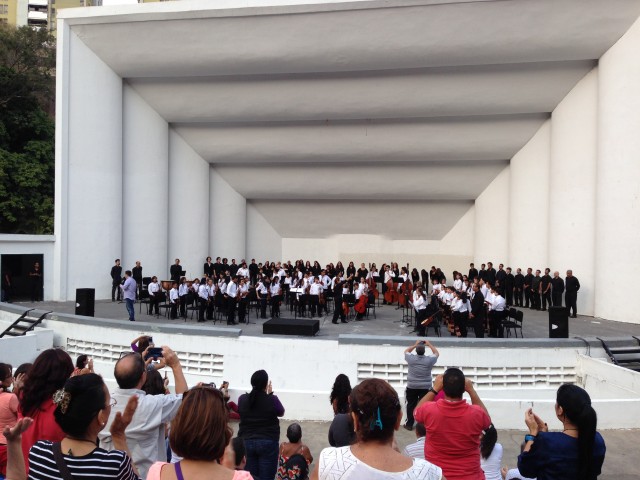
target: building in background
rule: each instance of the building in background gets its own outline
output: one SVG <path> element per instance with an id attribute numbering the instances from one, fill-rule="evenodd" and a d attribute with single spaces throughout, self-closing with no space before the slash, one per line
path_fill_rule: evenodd
<path id="1" fill-rule="evenodd" d="M 57 16 L 57 11 L 67 8 L 73 8 L 91 6 L 104 6 L 125 5 L 141 3 L 152 3 L 171 0 L 0 0 L 0 24 L 5 24 L 17 26 L 30 26 L 34 28 L 46 28 L 55 33 Z"/>

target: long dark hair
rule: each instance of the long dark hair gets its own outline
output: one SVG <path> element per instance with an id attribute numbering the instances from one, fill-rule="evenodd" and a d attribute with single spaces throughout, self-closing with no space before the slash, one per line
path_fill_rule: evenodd
<path id="1" fill-rule="evenodd" d="M 349 409 L 349 395 L 351 394 L 352 388 L 348 376 L 344 374 L 339 374 L 336 378 L 334 382 L 330 396 L 330 403 L 333 404 L 334 400 L 337 400 L 337 409 L 336 413 L 348 413 Z"/>
<path id="2" fill-rule="evenodd" d="M 1 383 L 12 375 L 12 367 L 10 364 L 0 363 L 0 383 Z M 0 385 L 0 392 L 5 390 L 5 388 Z"/>
<path id="3" fill-rule="evenodd" d="M 33 363 L 21 392 L 20 401 L 20 408 L 23 416 L 32 416 L 46 399 L 51 399 L 54 392 L 63 387 L 65 383 L 69 378 L 74 369 L 73 361 L 66 352 L 60 349 L 49 349 L 42 352 Z"/>
<path id="4" fill-rule="evenodd" d="M 249 403 L 252 408 L 256 401 L 258 396 L 263 393 L 268 384 L 268 373 L 264 370 L 258 370 L 252 375 L 251 380 L 252 390 L 249 395 Z"/>
<path id="5" fill-rule="evenodd" d="M 497 441 L 497 431 L 492 423 L 484 432 L 480 444 L 480 449 L 482 458 L 486 460 L 491 454 L 494 448 Z"/>
<path id="6" fill-rule="evenodd" d="M 591 404 L 591 399 L 587 392 L 583 389 L 577 386 L 569 384 L 565 384 L 560 386 L 557 392 L 557 403 L 563 410 L 564 415 L 578 428 L 578 474 L 577 478 L 592 478 L 593 474 L 593 450 L 597 425 L 597 415 Z"/>

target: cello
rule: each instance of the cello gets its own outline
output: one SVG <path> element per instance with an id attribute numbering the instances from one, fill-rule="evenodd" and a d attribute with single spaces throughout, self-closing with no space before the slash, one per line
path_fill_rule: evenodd
<path id="1" fill-rule="evenodd" d="M 413 290 L 413 287 L 412 282 L 407 279 L 402 285 L 401 288 L 401 292 L 399 298 L 399 304 L 404 307 L 408 305 L 408 300 L 409 296 Z"/>
<path id="2" fill-rule="evenodd" d="M 360 297 L 357 302 L 354 306 L 354 309 L 358 314 L 363 315 L 366 311 L 367 304 L 368 300 L 368 295 L 364 292 Z"/>

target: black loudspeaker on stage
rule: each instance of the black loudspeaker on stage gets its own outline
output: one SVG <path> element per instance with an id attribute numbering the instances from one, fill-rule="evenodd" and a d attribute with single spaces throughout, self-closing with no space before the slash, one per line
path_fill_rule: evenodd
<path id="1" fill-rule="evenodd" d="M 291 335 L 298 336 L 314 336 L 319 330 L 319 320 L 298 319 L 275 318 L 265 322 L 263 325 L 263 334 Z"/>
<path id="2" fill-rule="evenodd" d="M 548 311 L 549 313 L 549 338 L 569 338 L 569 312 L 568 308 L 559 306 L 551 306 Z"/>
<path id="3" fill-rule="evenodd" d="M 95 309 L 95 289 L 91 288 L 80 288 L 76 290 L 76 303 L 75 314 L 78 315 L 89 316 L 93 317 Z"/>

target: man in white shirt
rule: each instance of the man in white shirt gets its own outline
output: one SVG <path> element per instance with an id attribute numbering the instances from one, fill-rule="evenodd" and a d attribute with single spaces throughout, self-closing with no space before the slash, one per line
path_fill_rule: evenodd
<path id="1" fill-rule="evenodd" d="M 130 397 L 134 395 L 138 395 L 138 406 L 131 422 L 125 432 L 132 459 L 138 469 L 142 479 L 146 478 L 148 471 L 152 464 L 158 461 L 166 461 L 165 432 L 165 424 L 169 422 L 175 417 L 182 400 L 182 395 L 188 388 L 178 356 L 168 347 L 163 345 L 161 363 L 172 369 L 174 377 L 176 394 L 160 395 L 146 395 L 142 388 L 147 378 L 147 369 L 144 361 L 139 353 L 130 353 L 121 358 L 115 365 L 114 375 L 119 387 L 111 393 L 111 398 L 118 402 L 113 406 L 107 423 L 99 434 L 100 446 L 108 451 L 114 448 L 109 430 L 117 412 L 123 412 Z"/>
<path id="2" fill-rule="evenodd" d="M 506 308 L 506 300 L 497 292 L 495 285 L 491 290 L 491 300 L 489 306 L 489 327 L 490 331 L 489 336 L 503 338 L 504 336 L 504 330 L 502 324 L 503 319 L 505 318 Z"/>
<path id="3" fill-rule="evenodd" d="M 237 276 L 235 275 L 231 277 L 231 280 L 227 286 L 226 290 L 227 306 L 227 312 L 228 316 L 227 321 L 227 325 L 238 325 L 235 321 L 236 300 L 237 294 Z"/>

